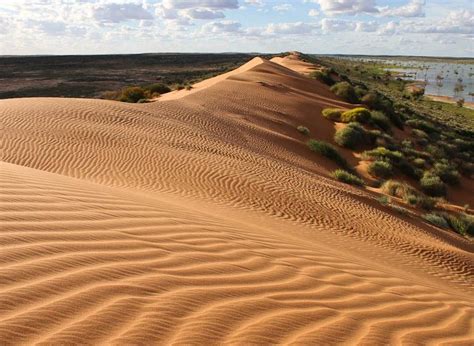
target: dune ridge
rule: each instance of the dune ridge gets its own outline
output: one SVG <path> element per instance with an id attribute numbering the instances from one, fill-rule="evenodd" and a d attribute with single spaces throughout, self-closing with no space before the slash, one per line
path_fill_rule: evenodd
<path id="1" fill-rule="evenodd" d="M 143 344 L 155 342 L 185 344 L 211 343 L 248 344 L 276 343 L 289 344 L 397 344 L 471 344 L 472 338 L 472 244 L 459 236 L 383 210 L 370 193 L 338 183 L 327 177 L 334 164 L 309 153 L 295 126 L 305 124 L 317 138 L 331 139 L 334 128 L 320 116 L 321 110 L 329 106 L 350 108 L 321 84 L 300 74 L 308 66 L 292 56 L 272 61 L 256 58 L 237 70 L 161 101 L 143 105 L 96 100 L 36 98 L 0 101 L 3 139 L 0 173 L 1 218 L 0 243 L 0 339 L 8 344 L 28 343 L 49 344 L 80 343 Z M 356 162 L 350 151 L 342 151 L 349 161 Z"/>

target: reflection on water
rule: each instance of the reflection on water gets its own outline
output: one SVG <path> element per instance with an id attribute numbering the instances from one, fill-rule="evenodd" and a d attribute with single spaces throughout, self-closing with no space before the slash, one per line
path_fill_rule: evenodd
<path id="1" fill-rule="evenodd" d="M 365 58 L 361 59 L 357 60 L 368 62 L 369 61 L 401 66 L 398 68 L 386 68 L 390 71 L 397 72 L 398 76 L 403 79 L 424 82 L 425 86 L 425 94 L 454 97 L 458 99 L 463 98 L 467 101 L 474 102 L 474 59 L 472 63 L 452 63 L 448 61 L 432 62 L 434 61 L 411 60 L 403 59 L 403 60 L 376 58 L 369 59 Z"/>

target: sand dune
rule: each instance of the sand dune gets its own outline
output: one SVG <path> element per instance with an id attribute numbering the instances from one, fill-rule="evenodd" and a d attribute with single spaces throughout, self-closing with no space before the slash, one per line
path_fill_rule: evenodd
<path id="1" fill-rule="evenodd" d="M 0 340 L 7 344 L 31 343 L 48 344 L 144 344 L 159 343 L 192 344 L 262 344 L 271 343 L 294 344 L 472 344 L 472 290 L 473 256 L 471 243 L 455 234 L 388 212 L 376 202 L 374 194 L 338 183 L 327 177 L 334 164 L 308 152 L 304 137 L 294 129 L 299 124 L 309 127 L 314 137 L 331 140 L 335 126 L 321 117 L 321 110 L 327 106 L 350 107 L 334 97 L 325 86 L 300 74 L 308 66 L 294 58 L 271 62 L 256 58 L 237 70 L 151 104 L 139 105 L 97 100 L 32 98 L 0 101 L 2 132 L 0 262 Z M 350 162 L 358 162 L 349 150 L 342 152 Z"/>

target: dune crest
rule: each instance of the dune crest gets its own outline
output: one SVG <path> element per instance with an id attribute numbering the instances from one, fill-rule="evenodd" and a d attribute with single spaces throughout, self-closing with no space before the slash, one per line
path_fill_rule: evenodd
<path id="1" fill-rule="evenodd" d="M 305 137 L 294 129 L 299 125 L 307 125 L 314 137 L 331 141 L 335 126 L 320 116 L 324 107 L 350 107 L 319 82 L 305 77 L 308 66 L 295 56 L 272 61 L 256 58 L 236 70 L 197 84 L 190 91 L 182 90 L 149 104 L 128 104 L 99 100 L 38 98 L 0 100 L 0 116 L 3 128 L 2 162 L 0 166 L 0 340 L 8 344 L 32 343 L 57 344 L 144 344 L 155 343 L 198 344 L 206 343 L 263 344 L 472 344 L 473 245 L 459 236 L 383 209 L 371 192 L 344 185 L 328 178 L 334 164 L 307 151 Z M 341 150 L 348 161 L 355 160 L 350 151 Z"/>

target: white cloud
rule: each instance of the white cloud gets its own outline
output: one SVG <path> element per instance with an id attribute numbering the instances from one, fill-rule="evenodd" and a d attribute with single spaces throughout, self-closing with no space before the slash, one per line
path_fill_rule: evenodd
<path id="1" fill-rule="evenodd" d="M 379 7 L 379 11 L 382 16 L 401 17 L 421 17 L 425 15 L 424 10 L 425 0 L 411 0 L 409 3 L 403 6 L 391 8 L 389 7 Z"/>
<path id="2" fill-rule="evenodd" d="M 282 4 L 281 4 L 273 6 L 273 10 L 277 11 L 278 12 L 285 12 L 290 10 L 294 7 L 290 4 L 286 3 Z"/>
<path id="3" fill-rule="evenodd" d="M 111 3 L 107 4 L 99 5 L 93 8 L 93 16 L 97 21 L 105 23 L 117 23 L 129 20 L 149 20 L 153 19 L 152 14 L 147 11 L 140 5 L 133 3 Z"/>
<path id="4" fill-rule="evenodd" d="M 308 12 L 308 15 L 312 17 L 314 17 L 319 16 L 320 12 L 318 10 L 314 9 L 310 9 Z"/>
<path id="5" fill-rule="evenodd" d="M 217 9 L 236 9 L 239 7 L 238 0 L 163 0 L 163 6 L 167 8 L 182 9 L 198 8 Z"/>
<path id="6" fill-rule="evenodd" d="M 343 15 L 341 14 L 352 15 L 362 13 L 377 13 L 378 11 L 375 5 L 376 5 L 375 0 L 313 0 L 312 2 L 318 3 L 320 6 L 323 12 L 329 15 Z"/>
<path id="7" fill-rule="evenodd" d="M 354 22 L 350 21 L 335 19 L 327 18 L 325 18 L 321 20 L 321 28 L 325 33 L 332 32 L 351 31 L 355 29 L 356 24 Z"/>
<path id="8" fill-rule="evenodd" d="M 221 21 L 219 22 L 214 22 L 206 23 L 206 24 L 202 26 L 202 32 L 207 33 L 219 34 L 222 33 L 233 33 L 237 32 L 241 29 L 241 25 L 239 22 L 235 21 Z"/>
<path id="9" fill-rule="evenodd" d="M 301 22 L 297 22 L 293 23 L 272 23 L 268 25 L 266 29 L 266 33 L 271 34 L 286 34 L 290 35 L 299 34 L 308 34 L 313 31 L 315 27 L 314 25 Z"/>
<path id="10" fill-rule="evenodd" d="M 215 19 L 224 18 L 225 16 L 223 12 L 219 11 L 215 11 L 207 9 L 198 8 L 195 8 L 191 9 L 185 10 L 185 15 L 186 15 L 193 19 L 206 19 L 204 20 Z"/>

